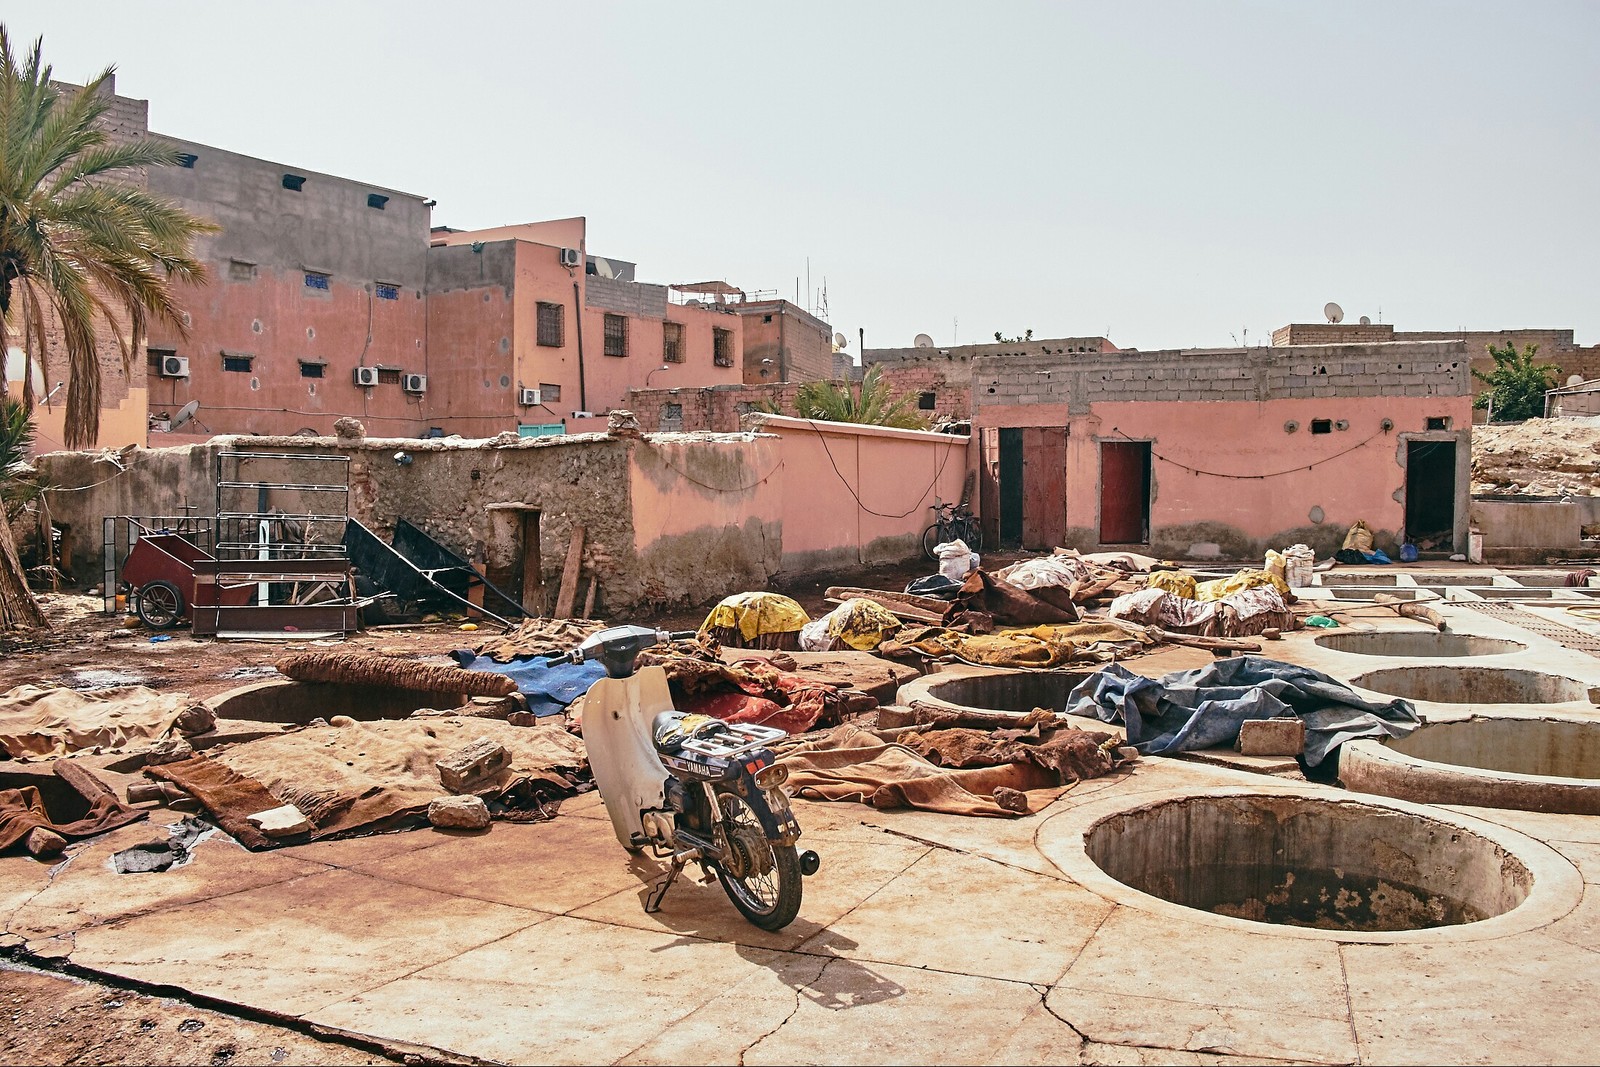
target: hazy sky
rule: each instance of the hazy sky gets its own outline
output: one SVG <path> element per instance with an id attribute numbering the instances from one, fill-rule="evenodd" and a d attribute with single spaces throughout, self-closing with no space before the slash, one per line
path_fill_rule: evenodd
<path id="1" fill-rule="evenodd" d="M 721 279 L 794 299 L 809 257 L 812 288 L 827 284 L 830 322 L 852 338 L 864 327 L 869 347 L 905 345 L 920 331 L 945 344 L 1034 329 L 1036 337 L 1098 333 L 1137 348 L 1224 345 L 1292 321 L 1319 321 L 1325 301 L 1409 329 L 1573 326 L 1580 344 L 1600 339 L 1600 3 L 804 3 L 800 4 L 364 2 L 156 3 L 8 0 L 3 15 L 15 42 L 41 35 L 57 77 L 75 82 L 115 62 L 120 94 L 148 99 L 154 131 L 436 198 L 435 223 L 467 228 L 586 214 L 591 252 L 638 261 L 641 281 Z"/>

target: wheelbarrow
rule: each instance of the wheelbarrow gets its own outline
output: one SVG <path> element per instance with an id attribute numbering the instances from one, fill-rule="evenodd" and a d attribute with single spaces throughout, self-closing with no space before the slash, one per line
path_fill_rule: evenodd
<path id="1" fill-rule="evenodd" d="M 170 533 L 150 533 L 138 538 L 123 565 L 122 580 L 130 586 L 134 611 L 145 625 L 154 629 L 170 629 L 188 615 L 195 604 L 196 586 L 194 565 L 199 561 L 214 562 L 214 557 L 181 535 Z M 206 599 L 219 598 L 222 605 L 237 606 L 249 603 L 255 591 L 254 583 L 202 586 Z"/>

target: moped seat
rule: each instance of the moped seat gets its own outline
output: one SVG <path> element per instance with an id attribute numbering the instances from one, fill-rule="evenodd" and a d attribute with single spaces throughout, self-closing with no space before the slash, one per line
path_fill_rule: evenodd
<path id="1" fill-rule="evenodd" d="M 727 730 L 725 722 L 711 716 L 669 710 L 661 712 L 654 717 L 652 730 L 654 743 L 658 751 L 669 754 L 677 753 L 688 740 L 709 737 Z"/>

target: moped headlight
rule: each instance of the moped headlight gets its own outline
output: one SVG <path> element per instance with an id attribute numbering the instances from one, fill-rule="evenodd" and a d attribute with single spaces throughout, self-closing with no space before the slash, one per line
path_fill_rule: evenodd
<path id="1" fill-rule="evenodd" d="M 758 787 L 767 790 L 774 789 L 782 785 L 787 781 L 789 774 L 787 766 L 780 763 L 767 767 L 755 773 L 754 780 Z"/>

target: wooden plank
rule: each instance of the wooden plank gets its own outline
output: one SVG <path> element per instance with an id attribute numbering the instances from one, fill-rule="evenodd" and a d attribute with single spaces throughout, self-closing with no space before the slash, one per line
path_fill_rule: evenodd
<path id="1" fill-rule="evenodd" d="M 554 617 L 559 618 L 571 618 L 574 608 L 581 567 L 585 527 L 579 523 L 573 526 L 569 548 L 565 562 L 561 584 L 558 594 Z"/>
<path id="2" fill-rule="evenodd" d="M 598 577 L 591 575 L 586 592 L 581 618 L 586 620 L 592 618 L 596 600 L 598 585 Z"/>
<path id="3" fill-rule="evenodd" d="M 869 599 L 900 619 L 927 624 L 941 624 L 944 617 L 940 614 L 926 611 L 895 601 L 873 597 L 851 597 L 847 598 L 825 597 L 826 603 L 841 604 L 850 599 Z"/>
<path id="4" fill-rule="evenodd" d="M 907 593 L 858 587 L 828 587 L 825 591 L 825 598 L 849 599 L 855 597 L 890 600 L 927 611 L 939 613 L 945 610 L 950 602 L 942 599 Z"/>
<path id="5" fill-rule="evenodd" d="M 522 516 L 522 606 L 531 616 L 542 616 L 546 608 L 547 594 L 543 576 L 539 540 L 540 513 L 536 511 L 527 511 Z"/>

